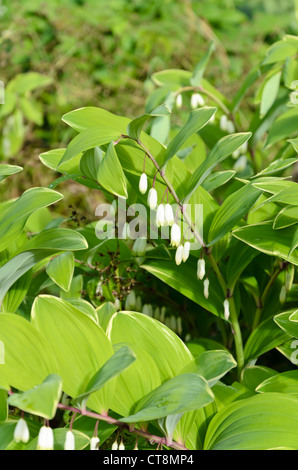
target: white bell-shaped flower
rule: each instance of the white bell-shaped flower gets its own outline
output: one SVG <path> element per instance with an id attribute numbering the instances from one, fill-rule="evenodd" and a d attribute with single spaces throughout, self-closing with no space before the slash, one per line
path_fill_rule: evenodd
<path id="1" fill-rule="evenodd" d="M 153 315 L 153 309 L 151 304 L 144 304 L 143 308 L 142 309 L 142 313 L 147 316 L 152 317 Z"/>
<path id="2" fill-rule="evenodd" d="M 198 93 L 193 93 L 191 97 L 191 102 L 190 100 L 191 107 L 192 109 L 196 109 L 198 106 L 202 106 L 201 107 L 205 106 L 205 101 L 202 95 Z"/>
<path id="3" fill-rule="evenodd" d="M 197 265 L 197 275 L 198 279 L 202 280 L 204 278 L 205 274 L 205 263 L 204 259 L 199 259 Z"/>
<path id="4" fill-rule="evenodd" d="M 158 204 L 156 215 L 156 223 L 157 227 L 161 227 L 165 225 L 165 208 L 164 204 L 160 204 L 159 206 Z"/>
<path id="5" fill-rule="evenodd" d="M 145 194 L 147 191 L 148 186 L 148 182 L 147 175 L 144 173 L 142 173 L 142 174 L 139 181 L 139 192 L 140 190 L 141 194 Z"/>
<path id="6" fill-rule="evenodd" d="M 228 119 L 227 126 L 227 132 L 231 134 L 235 132 L 235 127 L 233 122 L 229 120 Z"/>
<path id="7" fill-rule="evenodd" d="M 119 445 L 118 450 L 125 450 L 125 446 L 122 440 L 121 441 Z"/>
<path id="8" fill-rule="evenodd" d="M 98 448 L 100 440 L 98 437 L 92 437 L 90 440 L 90 450 L 98 450 Z"/>
<path id="9" fill-rule="evenodd" d="M 140 312 L 142 309 L 142 300 L 140 296 L 137 296 L 135 306 L 136 310 Z"/>
<path id="10" fill-rule="evenodd" d="M 182 261 L 183 257 L 183 245 L 179 245 L 176 251 L 175 257 L 175 261 L 177 265 L 180 265 Z"/>
<path id="11" fill-rule="evenodd" d="M 207 300 L 209 296 L 209 280 L 207 277 L 204 281 L 204 295 Z"/>
<path id="12" fill-rule="evenodd" d="M 132 248 L 132 253 L 136 256 L 142 256 L 145 254 L 147 245 L 147 239 L 143 237 L 140 237 L 136 239 Z"/>
<path id="13" fill-rule="evenodd" d="M 158 197 L 157 192 L 155 188 L 151 188 L 149 191 L 148 196 L 148 204 L 150 208 L 150 209 L 154 210 L 155 209 L 157 205 Z"/>
<path id="14" fill-rule="evenodd" d="M 64 448 L 64 450 L 75 450 L 75 437 L 74 433 L 70 430 L 68 430 L 66 434 Z"/>
<path id="15" fill-rule="evenodd" d="M 125 302 L 125 309 L 128 310 L 134 310 L 136 306 L 136 296 L 134 291 L 131 291 L 127 296 Z"/>
<path id="16" fill-rule="evenodd" d="M 20 442 L 26 443 L 29 441 L 30 435 L 29 429 L 27 424 L 26 421 L 22 418 L 20 418 L 16 425 L 14 432 L 14 438 L 15 442 L 19 443 Z"/>
<path id="17" fill-rule="evenodd" d="M 165 206 L 165 211 L 164 209 L 165 215 L 165 225 L 168 226 L 172 226 L 174 222 L 174 215 L 172 207 L 168 202 Z"/>
<path id="18" fill-rule="evenodd" d="M 183 262 L 186 262 L 189 256 L 190 250 L 190 242 L 188 241 L 186 241 L 183 246 L 182 258 Z"/>
<path id="19" fill-rule="evenodd" d="M 227 131 L 228 123 L 228 119 L 226 115 L 222 115 L 220 118 L 219 125 L 221 130 L 225 132 Z"/>
<path id="20" fill-rule="evenodd" d="M 114 451 L 119 449 L 118 443 L 117 440 L 115 440 L 111 447 L 111 451 L 112 449 Z"/>
<path id="21" fill-rule="evenodd" d="M 49 427 L 45 425 L 41 427 L 38 435 L 37 450 L 53 450 L 54 448 L 54 437 L 52 429 Z"/>
<path id="22" fill-rule="evenodd" d="M 183 102 L 182 95 L 180 94 L 178 94 L 176 98 L 176 106 L 179 110 L 182 106 Z"/>
<path id="23" fill-rule="evenodd" d="M 173 247 L 177 247 L 180 245 L 181 239 L 181 230 L 178 224 L 176 223 L 175 222 L 172 226 L 171 231 L 171 244 Z"/>
<path id="24" fill-rule="evenodd" d="M 243 156 L 240 156 L 234 165 L 233 169 L 238 173 L 244 171 L 245 167 L 246 169 L 247 161 L 247 157 L 245 155 L 241 155 Z"/>
<path id="25" fill-rule="evenodd" d="M 228 320 L 230 315 L 229 304 L 229 303 L 228 299 L 225 299 L 223 306 L 224 304 L 224 316 L 225 320 Z"/>

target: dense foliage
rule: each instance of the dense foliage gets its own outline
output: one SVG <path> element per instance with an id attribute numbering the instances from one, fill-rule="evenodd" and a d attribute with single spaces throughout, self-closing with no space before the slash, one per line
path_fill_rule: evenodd
<path id="1" fill-rule="evenodd" d="M 284 2 L 284 15 L 274 16 L 274 2 L 266 4 L 276 22 L 277 34 L 284 28 L 291 34 L 272 36 L 265 45 L 265 25 L 256 61 L 252 50 L 248 62 L 254 62 L 240 83 L 235 83 L 236 72 L 230 76 L 229 94 L 225 94 L 215 71 L 224 69 L 225 59 L 237 64 L 232 50 L 229 59 L 211 25 L 230 47 L 247 47 L 245 40 L 235 45 L 235 34 L 240 23 L 257 25 L 270 14 L 234 1 L 236 8 L 222 7 L 223 2 L 182 2 L 177 13 L 173 1 L 164 2 L 168 8 L 156 2 L 110 2 L 100 18 L 102 40 L 96 39 L 112 68 L 106 67 L 93 41 L 100 20 L 90 13 L 94 2 L 72 2 L 66 1 L 57 19 L 54 2 L 41 14 L 37 0 L 20 9 L 18 22 L 33 17 L 24 48 L 8 33 L 2 40 L 11 51 L 6 60 L 21 73 L 11 75 L 0 110 L 2 128 L 0 178 L 2 199 L 0 209 L 0 449 L 124 449 L 174 448 L 179 450 L 298 449 L 297 288 L 298 241 L 296 173 L 298 145 L 298 35 L 288 12 L 293 6 Z M 46 170 L 48 185 L 35 184 L 41 170 L 30 167 L 34 183 L 15 198 L 9 196 L 11 183 L 22 174 L 22 164 L 15 156 L 31 145 L 27 132 L 49 144 L 39 157 Z M 187 10 L 187 21 L 201 20 L 206 26 L 202 41 L 204 46 L 194 67 L 191 48 L 181 59 L 179 49 L 190 33 L 179 22 L 175 40 L 170 40 L 174 24 L 169 13 L 180 15 Z M 63 99 L 63 88 L 74 68 L 79 73 L 89 74 L 85 106 L 72 109 L 71 87 Z M 92 209 L 70 202 L 69 181 L 88 195 Z M 146 81 L 147 98 L 143 107 L 128 92 L 134 80 Z M 76 13 L 67 24 L 71 30 L 83 22 L 82 37 L 68 36 L 59 25 L 71 7 Z M 34 37 L 49 45 L 41 63 Z M 116 15 L 113 22 L 103 22 L 110 12 L 125 7 L 126 15 Z M 94 91 L 107 96 L 104 109 L 93 95 Z M 51 133 L 58 112 L 64 125 Z M 60 65 L 47 74 L 46 63 Z M 203 20 L 194 14 L 201 4 Z M 127 29 L 135 19 L 135 29 L 129 35 Z M 150 65 L 145 59 L 145 52 L 153 57 Z M 239 68 L 244 68 L 245 55 L 241 56 Z M 161 47 L 163 60 L 155 60 Z M 148 29 L 137 20 L 146 18 Z M 62 201 L 65 193 L 72 206 Z M 50 99 L 53 88 L 58 101 Z"/>

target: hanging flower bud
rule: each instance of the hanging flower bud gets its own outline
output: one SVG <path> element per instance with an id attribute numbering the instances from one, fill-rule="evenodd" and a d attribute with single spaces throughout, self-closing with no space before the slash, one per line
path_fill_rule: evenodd
<path id="1" fill-rule="evenodd" d="M 51 428 L 47 426 L 42 426 L 40 429 L 38 436 L 37 450 L 53 450 L 54 446 L 54 437 L 53 432 Z"/>
<path id="2" fill-rule="evenodd" d="M 228 119 L 226 115 L 222 115 L 220 118 L 220 123 L 219 121 L 220 129 L 225 132 L 227 131 L 228 123 Z"/>
<path id="3" fill-rule="evenodd" d="M 161 227 L 165 225 L 165 207 L 163 204 L 159 204 L 157 208 L 156 219 L 156 223 L 157 227 Z"/>
<path id="4" fill-rule="evenodd" d="M 165 322 L 166 308 L 164 305 L 161 309 L 160 318 L 160 322 L 164 323 Z"/>
<path id="5" fill-rule="evenodd" d="M 153 317 L 157 320 L 160 320 L 160 308 L 158 307 L 156 307 L 154 311 Z"/>
<path id="6" fill-rule="evenodd" d="M 191 340 L 191 336 L 188 332 L 188 334 L 186 334 L 185 338 L 185 342 L 187 342 Z"/>
<path id="7" fill-rule="evenodd" d="M 140 296 L 137 296 L 136 301 L 136 302 L 135 306 L 136 310 L 140 312 L 142 309 L 142 301 Z"/>
<path id="8" fill-rule="evenodd" d="M 182 95 L 180 94 L 178 94 L 176 98 L 176 105 L 179 110 L 182 106 L 183 102 Z"/>
<path id="9" fill-rule="evenodd" d="M 180 265 L 182 261 L 183 253 L 183 245 L 179 245 L 176 251 L 175 257 L 175 261 L 177 265 Z"/>
<path id="10" fill-rule="evenodd" d="M 286 299 L 287 289 L 286 291 L 286 287 L 287 286 L 283 285 L 280 292 L 279 299 L 279 300 L 282 305 L 285 301 Z"/>
<path id="11" fill-rule="evenodd" d="M 132 252 L 134 256 L 142 256 L 145 254 L 147 245 L 147 239 L 143 237 L 140 237 L 136 239 L 132 248 Z"/>
<path id="12" fill-rule="evenodd" d="M 183 262 L 186 262 L 189 256 L 190 250 L 190 242 L 188 241 L 187 240 L 184 244 L 183 248 L 182 257 Z"/>
<path id="13" fill-rule="evenodd" d="M 246 167 L 247 163 L 247 159 L 245 155 L 241 155 L 234 165 L 234 169 L 238 174 L 238 172 L 242 172 Z"/>
<path id="14" fill-rule="evenodd" d="M 173 247 L 177 247 L 180 245 L 181 237 L 181 231 L 179 225 L 176 223 L 175 222 L 172 226 L 171 231 L 171 244 Z"/>
<path id="15" fill-rule="evenodd" d="M 182 325 L 182 319 L 180 315 L 177 319 L 177 331 L 180 336 L 182 335 L 182 330 L 183 332 Z"/>
<path id="16" fill-rule="evenodd" d="M 197 265 L 197 275 L 198 279 L 202 280 L 204 278 L 205 274 L 205 263 L 204 259 L 199 259 Z"/>
<path id="17" fill-rule="evenodd" d="M 165 206 L 165 225 L 170 226 L 172 226 L 174 222 L 174 215 L 172 207 L 168 202 Z"/>
<path id="18" fill-rule="evenodd" d="M 111 451 L 112 449 L 114 451 L 119 449 L 118 443 L 117 440 L 117 438 L 112 445 L 111 447 Z"/>
<path id="19" fill-rule="evenodd" d="M 134 310 L 136 305 L 136 298 L 135 293 L 136 292 L 132 291 L 127 295 L 125 303 L 125 309 L 128 310 Z"/>
<path id="20" fill-rule="evenodd" d="M 148 184 L 147 175 L 144 173 L 142 173 L 142 174 L 139 181 L 139 191 L 142 193 L 140 194 L 145 194 L 147 192 Z"/>
<path id="21" fill-rule="evenodd" d="M 153 309 L 151 304 L 144 304 L 143 309 L 142 307 L 142 312 L 144 315 L 152 317 L 153 315 Z"/>
<path id="22" fill-rule="evenodd" d="M 199 106 L 205 106 L 205 101 L 201 94 L 197 93 L 193 93 L 191 97 L 191 102 L 190 102 L 192 109 L 196 109 Z"/>
<path id="23" fill-rule="evenodd" d="M 170 318 L 170 328 L 174 331 L 178 330 L 177 329 L 177 320 L 175 316 L 173 314 Z"/>
<path id="24" fill-rule="evenodd" d="M 15 442 L 19 443 L 20 442 L 26 443 L 29 441 L 30 435 L 28 426 L 26 422 L 23 418 L 20 418 L 16 425 L 14 432 L 14 438 Z"/>
<path id="25" fill-rule="evenodd" d="M 157 197 L 157 192 L 155 188 L 151 188 L 149 191 L 148 196 L 148 203 L 149 207 L 153 210 L 156 208 L 157 204 L 158 196 Z"/>
<path id="26" fill-rule="evenodd" d="M 114 306 L 117 311 L 119 311 L 121 307 L 120 301 L 117 297 L 114 302 Z"/>
<path id="27" fill-rule="evenodd" d="M 225 299 L 223 306 L 224 304 L 224 316 L 225 320 L 228 320 L 230 315 L 229 304 L 229 303 L 228 299 Z"/>
<path id="28" fill-rule="evenodd" d="M 100 439 L 97 437 L 92 437 L 90 440 L 90 450 L 98 450 Z"/>
<path id="29" fill-rule="evenodd" d="M 122 442 L 120 442 L 118 450 L 125 450 L 125 446 L 123 442 L 123 440 L 120 441 Z"/>
<path id="30" fill-rule="evenodd" d="M 207 300 L 209 296 L 209 280 L 207 277 L 204 281 L 204 295 Z"/>
<path id="31" fill-rule="evenodd" d="M 229 134 L 230 132 L 230 134 L 235 132 L 235 127 L 233 122 L 229 120 L 228 119 L 227 125 L 227 129 L 226 129 Z"/>
<path id="32" fill-rule="evenodd" d="M 75 437 L 72 431 L 70 430 L 68 431 L 67 431 L 65 440 L 64 449 L 65 450 L 75 450 Z"/>
<path id="33" fill-rule="evenodd" d="M 233 159 L 237 159 L 239 157 L 241 152 L 240 149 L 236 149 L 238 150 L 235 150 L 232 154 Z"/>

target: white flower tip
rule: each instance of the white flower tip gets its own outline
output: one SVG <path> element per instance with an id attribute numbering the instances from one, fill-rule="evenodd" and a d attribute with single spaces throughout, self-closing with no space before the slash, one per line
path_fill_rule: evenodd
<path id="1" fill-rule="evenodd" d="M 229 306 L 229 302 L 228 299 L 225 299 L 224 304 L 224 317 L 226 321 L 228 321 L 230 314 Z"/>
<path id="2" fill-rule="evenodd" d="M 164 213 L 165 221 L 165 225 L 172 226 L 174 222 L 174 215 L 172 207 L 168 202 L 165 206 Z"/>
<path id="3" fill-rule="evenodd" d="M 149 191 L 148 196 L 148 203 L 149 207 L 153 210 L 156 208 L 157 204 L 158 197 L 157 196 L 157 192 L 155 188 L 151 188 Z"/>
<path id="4" fill-rule="evenodd" d="M 178 94 L 176 98 L 176 105 L 179 110 L 182 106 L 183 102 L 182 95 L 180 94 Z"/>
<path id="5" fill-rule="evenodd" d="M 29 429 L 27 424 L 26 421 L 22 418 L 20 418 L 16 425 L 14 432 L 14 438 L 15 442 L 19 443 L 20 442 L 26 443 L 29 441 L 30 435 Z"/>
<path id="6" fill-rule="evenodd" d="M 42 426 L 40 429 L 38 436 L 37 450 L 53 450 L 54 446 L 54 437 L 53 432 L 51 428 L 47 426 Z"/>
<path id="7" fill-rule="evenodd" d="M 190 242 L 188 241 L 187 240 L 184 244 L 183 248 L 182 257 L 183 262 L 186 262 L 189 256 L 190 250 Z"/>
<path id="8" fill-rule="evenodd" d="M 198 260 L 197 269 L 197 276 L 199 280 L 202 280 L 204 278 L 205 274 L 205 263 L 204 259 L 200 259 Z"/>
<path id="9" fill-rule="evenodd" d="M 171 231 L 171 244 L 173 247 L 177 247 L 180 245 L 181 237 L 181 232 L 180 228 L 178 224 L 174 223 L 172 226 Z"/>
<path id="10" fill-rule="evenodd" d="M 177 265 L 180 265 L 182 261 L 183 255 L 183 246 L 181 245 L 179 245 L 176 251 L 175 257 L 175 261 Z"/>
<path id="11" fill-rule="evenodd" d="M 98 450 L 98 448 L 100 440 L 98 437 L 92 437 L 90 440 L 90 450 Z"/>
<path id="12" fill-rule="evenodd" d="M 125 446 L 123 442 L 121 440 L 121 444 L 120 442 L 118 450 L 125 450 Z"/>
<path id="13" fill-rule="evenodd" d="M 70 430 L 68 431 L 67 431 L 65 440 L 64 449 L 65 450 L 75 450 L 75 438 L 74 433 Z"/>
<path id="14" fill-rule="evenodd" d="M 142 174 L 139 181 L 139 191 L 142 193 L 140 194 L 145 194 L 147 192 L 148 184 L 147 175 L 144 173 L 142 173 Z"/>
<path id="15" fill-rule="evenodd" d="M 113 450 L 118 450 L 119 448 L 117 440 L 115 441 L 114 442 L 111 447 L 111 451 L 112 450 L 115 451 Z"/>
<path id="16" fill-rule="evenodd" d="M 161 227 L 165 225 L 165 208 L 163 204 L 159 204 L 157 208 L 156 219 L 156 223 L 157 227 Z"/>
<path id="17" fill-rule="evenodd" d="M 208 278 L 204 280 L 204 295 L 207 300 L 209 296 L 209 280 Z"/>

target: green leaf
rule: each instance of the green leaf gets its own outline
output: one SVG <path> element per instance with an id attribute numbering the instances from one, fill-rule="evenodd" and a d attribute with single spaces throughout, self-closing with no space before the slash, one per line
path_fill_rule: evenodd
<path id="1" fill-rule="evenodd" d="M 298 338 L 298 329 L 297 314 L 297 310 L 289 310 L 291 311 L 284 312 L 277 315 L 274 318 L 275 323 L 285 332 L 289 335 Z"/>
<path id="2" fill-rule="evenodd" d="M 183 371 L 183 373 L 195 373 L 205 378 L 207 382 L 209 387 L 213 387 L 218 381 L 222 377 L 229 371 L 237 366 L 236 362 L 232 355 L 226 350 L 208 350 L 210 351 L 205 351 L 198 355 L 193 362 L 188 365 Z"/>
<path id="3" fill-rule="evenodd" d="M 278 372 L 274 370 L 264 366 L 260 366 L 256 365 L 257 366 L 250 366 L 245 368 L 242 373 L 242 377 L 243 385 L 249 389 L 253 391 L 255 391 L 258 386 L 267 379 L 273 376 L 278 374 Z"/>
<path id="4" fill-rule="evenodd" d="M 273 75 L 271 74 L 268 79 L 267 79 L 263 88 L 262 93 L 260 109 L 260 117 L 263 118 L 274 103 L 277 96 L 280 84 L 281 75 L 281 71 L 279 71 Z"/>
<path id="5" fill-rule="evenodd" d="M 270 202 L 278 202 L 280 203 L 293 205 L 297 206 L 298 204 L 298 187 L 293 186 L 295 187 L 292 187 L 286 188 L 274 195 L 270 198 Z"/>
<path id="6" fill-rule="evenodd" d="M 213 40 L 207 51 L 199 62 L 195 67 L 193 75 L 190 80 L 191 85 L 196 87 L 200 85 L 206 68 L 207 66 L 213 51 L 215 50 L 215 44 Z"/>
<path id="7" fill-rule="evenodd" d="M 298 417 L 297 413 L 298 399 L 279 393 L 267 393 L 240 400 L 222 409 L 212 420 L 208 428 L 203 449 L 216 450 L 262 450 L 278 448 L 289 448 L 298 449 Z"/>
<path id="8" fill-rule="evenodd" d="M 284 170 L 290 166 L 297 162 L 297 158 L 289 158 L 287 159 L 279 159 L 274 161 L 269 164 L 269 166 L 264 169 L 252 178 L 260 177 L 261 176 L 273 174 Z"/>
<path id="9" fill-rule="evenodd" d="M 190 84 L 190 80 L 192 76 L 192 73 L 188 71 L 179 69 L 169 69 L 158 72 L 154 73 L 151 77 L 154 83 L 158 86 L 166 86 L 170 89 L 174 91 L 181 87 L 186 86 Z"/>
<path id="10" fill-rule="evenodd" d="M 114 354 L 102 367 L 92 378 L 88 384 L 84 393 L 74 399 L 74 402 L 78 405 L 80 409 L 85 409 L 88 400 L 91 394 L 98 391 L 100 389 L 110 380 L 118 375 L 125 369 L 131 365 L 136 359 L 135 355 L 128 347 L 124 346 L 117 350 Z"/>
<path id="11" fill-rule="evenodd" d="M 99 147 L 95 147 L 95 148 L 85 151 L 80 160 L 80 170 L 83 175 L 90 179 L 95 180 L 97 179 L 97 175 L 103 158 L 103 152 Z"/>
<path id="12" fill-rule="evenodd" d="M 4 180 L 5 178 L 9 176 L 17 173 L 23 170 L 23 168 L 15 165 L 1 164 L 0 165 L 0 182 Z"/>
<path id="13" fill-rule="evenodd" d="M 242 272 L 248 265 L 259 253 L 248 245 L 237 240 L 236 244 L 231 246 L 231 251 L 227 265 L 226 273 L 227 279 L 227 284 L 232 291 L 234 286 Z"/>
<path id="14" fill-rule="evenodd" d="M 274 348 L 284 343 L 289 339 L 289 335 L 281 330 L 276 324 L 273 320 L 273 318 L 269 318 L 263 322 L 252 332 L 247 341 L 244 350 L 245 361 L 247 362 L 255 359 Z"/>
<path id="15" fill-rule="evenodd" d="M 114 142 L 111 142 L 107 150 L 106 154 L 101 163 L 98 171 L 97 178 L 98 182 L 107 190 L 112 193 L 120 197 L 126 198 L 128 197 L 127 190 L 127 184 L 125 176 L 121 165 L 119 161 L 115 147 Z"/>
<path id="16" fill-rule="evenodd" d="M 53 82 L 51 77 L 44 76 L 36 72 L 28 72 L 26 73 L 18 74 L 14 79 L 10 81 L 8 87 L 8 91 L 12 91 L 20 95 L 24 95 L 29 92 L 41 87 L 47 86 Z"/>
<path id="17" fill-rule="evenodd" d="M 104 302 L 103 304 L 99 306 L 96 310 L 98 315 L 98 322 L 99 324 L 103 329 L 105 332 L 106 330 L 109 322 L 112 316 L 116 311 L 116 309 L 114 305 L 110 302 Z"/>
<path id="18" fill-rule="evenodd" d="M 89 128 L 96 127 L 100 127 L 104 126 L 112 130 L 120 132 L 122 134 L 126 133 L 127 126 L 131 120 L 129 118 L 123 117 L 118 116 L 109 112 L 104 109 L 95 107 L 83 107 L 65 114 L 62 118 L 63 121 L 74 129 L 78 132 L 81 132 Z"/>
<path id="19" fill-rule="evenodd" d="M 0 228 L 1 250 L 3 250 L 9 246 L 22 232 L 28 218 L 36 210 L 50 205 L 62 199 L 63 196 L 59 193 L 46 188 L 31 188 L 25 192 L 5 210 L 0 214 Z"/>
<path id="20" fill-rule="evenodd" d="M 297 131 L 298 123 L 298 109 L 293 108 L 283 114 L 276 119 L 273 124 L 270 128 L 267 139 L 266 143 L 266 147 L 273 145 L 273 144 L 291 136 L 295 132 Z"/>
<path id="21" fill-rule="evenodd" d="M 179 292 L 215 315 L 219 316 L 222 309 L 222 304 L 223 300 L 221 294 L 221 290 L 216 277 L 210 276 L 210 286 L 208 299 L 205 298 L 203 282 L 197 279 L 197 265 L 195 259 L 189 259 L 185 264 L 178 266 L 173 262 L 158 260 L 146 260 L 144 264 L 142 264 L 142 268 L 149 272 Z"/>
<path id="22" fill-rule="evenodd" d="M 98 127 L 92 127 L 84 130 L 71 141 L 57 167 L 58 171 L 60 171 L 61 167 L 64 163 L 68 162 L 76 157 L 80 153 L 93 148 L 118 140 L 121 134 L 120 132 L 104 126 Z"/>
<path id="23" fill-rule="evenodd" d="M 188 200 L 197 187 L 202 184 L 204 180 L 208 177 L 214 167 L 230 155 L 247 141 L 251 135 L 251 133 L 240 133 L 238 134 L 233 134 L 225 136 L 217 142 L 217 143 L 213 148 L 208 156 L 200 166 L 196 170 L 191 177 L 188 183 L 186 192 Z"/>
<path id="24" fill-rule="evenodd" d="M 76 231 L 71 229 L 61 228 L 54 228 L 52 229 L 44 230 L 30 239 L 26 244 L 22 245 L 22 251 L 29 250 L 35 250 L 37 249 L 63 251 L 76 251 L 85 250 L 88 246 L 86 239 L 80 233 Z"/>
<path id="25" fill-rule="evenodd" d="M 32 274 L 29 270 L 13 284 L 3 299 L 2 308 L 1 306 L 3 312 L 14 313 L 18 308 L 21 303 L 25 297 L 29 288 L 32 278 Z"/>
<path id="26" fill-rule="evenodd" d="M 235 171 L 231 170 L 226 170 L 228 171 L 215 172 L 214 174 L 210 174 L 205 180 L 202 184 L 203 188 L 207 191 L 211 191 L 217 188 L 222 186 L 230 180 L 236 173 Z"/>
<path id="27" fill-rule="evenodd" d="M 4 343 L 5 349 L 5 364 L 0 365 L 1 371 L 1 385 L 3 380 L 16 389 L 23 391 L 30 389 L 39 384 L 50 374 L 57 372 L 57 364 L 49 341 L 37 331 L 31 323 L 23 318 L 17 315 L 2 313 L 0 316 L 0 340 Z"/>
<path id="28" fill-rule="evenodd" d="M 141 133 L 144 126 L 147 121 L 148 120 L 153 117 L 162 116 L 166 116 L 170 114 L 171 112 L 170 108 L 166 105 L 164 104 L 159 106 L 149 113 L 146 113 L 142 115 L 131 121 L 128 125 L 127 130 L 127 134 L 133 139 L 137 141 L 140 139 Z"/>
<path id="29" fill-rule="evenodd" d="M 60 287 L 65 291 L 69 291 L 74 271 L 74 256 L 72 252 L 66 252 L 52 259 L 47 267 L 46 271 L 49 277 Z"/>
<path id="30" fill-rule="evenodd" d="M 280 373 L 268 378 L 259 384 L 256 391 L 260 393 L 277 392 L 283 393 L 287 395 L 292 395 L 298 397 L 298 370 L 293 370 L 281 373 Z"/>
<path id="31" fill-rule="evenodd" d="M 256 249 L 272 256 L 277 256 L 298 266 L 298 254 L 295 250 L 290 256 L 289 252 L 295 232 L 295 227 L 289 227 L 277 231 L 272 228 L 272 222 L 265 222 L 257 224 L 242 227 L 233 231 L 232 235 Z"/>
<path id="32" fill-rule="evenodd" d="M 28 413 L 40 416 L 46 419 L 53 419 L 56 413 L 57 405 L 60 399 L 62 391 L 62 385 L 61 378 L 56 374 L 51 374 L 40 384 L 29 390 L 21 394 L 15 393 L 8 398 L 8 403 L 12 406 L 16 407 Z"/>
<path id="33" fill-rule="evenodd" d="M 8 395 L 6 390 L 4 390 L 0 389 L 0 422 L 5 421 L 7 420 L 8 414 L 8 406 L 7 399 Z"/>
<path id="34" fill-rule="evenodd" d="M 286 60 L 288 57 L 293 56 L 297 54 L 297 45 L 294 44 L 289 35 L 285 35 L 281 41 L 278 41 L 271 45 L 268 50 L 265 58 L 262 63 L 262 65 L 272 64 Z"/>
<path id="35" fill-rule="evenodd" d="M 63 383 L 63 389 L 69 396 L 76 397 L 85 392 L 86 386 L 95 374 L 113 354 L 113 347 L 103 331 L 97 323 L 81 311 L 62 299 L 50 296 L 40 296 L 35 299 L 32 309 L 32 321 L 37 330 L 46 335 L 51 344 L 58 366 L 58 373 L 62 379 Z M 107 411 L 113 395 L 115 383 L 110 380 L 102 389 L 92 395 L 89 400 L 89 407 L 99 412 Z"/>
<path id="36" fill-rule="evenodd" d="M 211 389 L 209 388 L 205 379 L 195 374 L 188 373 L 177 376 L 167 381 L 143 398 L 137 406 L 134 414 L 126 418 L 122 418 L 121 421 L 131 423 L 156 419 L 179 413 L 184 413 L 190 411 L 199 409 L 211 403 L 214 399 Z"/>
<path id="37" fill-rule="evenodd" d="M 288 227 L 289 226 L 296 224 L 298 220 L 298 207 L 296 206 L 287 206 L 282 209 L 277 215 L 274 220 L 273 227 L 276 230 Z"/>
<path id="38" fill-rule="evenodd" d="M 255 188 L 250 184 L 246 184 L 246 185 L 226 198 L 225 200 L 216 213 L 213 219 L 208 236 L 209 242 L 208 246 L 211 246 L 225 235 L 246 215 L 257 200 L 261 194 L 261 190 Z"/>
<path id="39" fill-rule="evenodd" d="M 187 122 L 182 128 L 179 132 L 169 144 L 166 151 L 163 164 L 165 164 L 174 156 L 187 140 L 190 136 L 197 132 L 206 125 L 215 112 L 217 108 L 204 107 L 192 111 L 190 114 Z"/>

